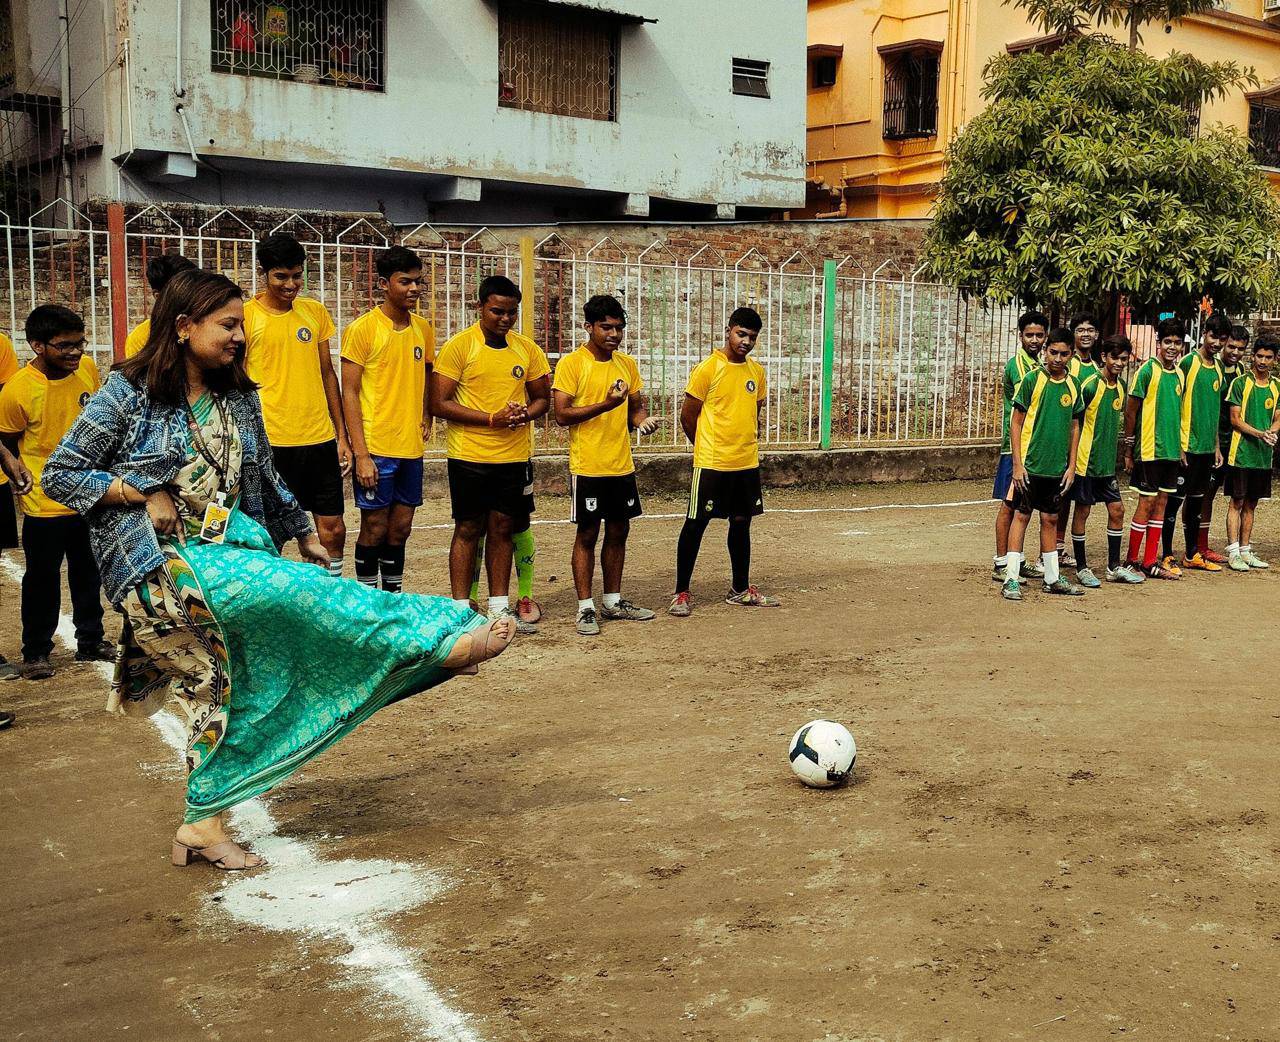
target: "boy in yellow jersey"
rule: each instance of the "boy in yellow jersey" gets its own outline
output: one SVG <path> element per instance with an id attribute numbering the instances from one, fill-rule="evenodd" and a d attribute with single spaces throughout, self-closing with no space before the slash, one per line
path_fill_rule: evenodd
<path id="1" fill-rule="evenodd" d="M 1186 552 L 1182 560 L 1182 568 L 1220 573 L 1222 565 L 1205 559 L 1198 549 L 1200 518 L 1213 473 L 1223 463 L 1217 434 L 1222 402 L 1226 393 L 1225 378 L 1218 356 L 1230 336 L 1232 322 L 1223 314 L 1214 314 L 1204 322 L 1199 346 L 1178 361 L 1185 380 L 1181 414 L 1182 448 L 1184 456 L 1177 493 L 1170 496 L 1163 523 L 1163 563 L 1166 568 L 1174 568 L 1173 541 L 1178 510 L 1185 504 L 1183 517 Z"/>
<path id="2" fill-rule="evenodd" d="M 380 586 L 385 592 L 401 592 L 406 544 L 411 532 L 414 513 L 423 500 L 423 448 L 432 423 L 429 396 L 436 338 L 431 324 L 413 311 L 421 293 L 422 265 L 416 253 L 395 245 L 381 252 L 376 262 L 377 284 L 385 299 L 346 328 L 342 340 L 342 397 L 345 424 L 354 459 L 354 495 L 361 519 L 355 554 L 356 579 L 367 586 Z"/>
<path id="3" fill-rule="evenodd" d="M 1014 397 L 1011 436 L 1015 517 L 1010 529 L 1008 558 L 1002 596 L 1009 601 L 1023 600 L 1019 581 L 1025 536 L 1033 511 L 1040 513 L 1040 542 L 1045 592 L 1057 595 L 1082 596 L 1085 590 L 1060 574 L 1056 547 L 1057 515 L 1064 507 L 1075 478 L 1083 405 L 1078 385 L 1068 372 L 1074 338 L 1069 330 L 1060 328 L 1050 332 L 1042 353 L 1044 367 L 1030 372 L 1020 383 Z"/>
<path id="4" fill-rule="evenodd" d="M 723 346 L 694 368 L 689 378 L 680 415 L 681 428 L 695 447 L 687 515 L 678 540 L 675 592 L 668 613 L 682 618 L 691 615 L 690 583 L 703 535 L 712 517 L 729 520 L 728 545 L 733 583 L 725 602 L 743 606 L 778 606 L 778 599 L 763 595 L 750 581 L 750 518 L 764 512 L 758 450 L 759 414 L 766 399 L 766 372 L 750 355 L 762 328 L 762 320 L 754 308 L 738 307 L 729 317 Z"/>
<path id="5" fill-rule="evenodd" d="M 145 276 L 154 296 L 157 296 L 175 274 L 181 271 L 193 269 L 197 266 L 186 257 L 176 252 L 166 252 L 148 260 Z M 126 359 L 134 356 L 144 347 L 149 337 L 150 329 L 150 319 L 146 318 L 127 335 L 123 354 Z"/>
<path id="6" fill-rule="evenodd" d="M 1049 329 L 1049 319 L 1038 311 L 1028 311 L 1018 318 L 1019 343 L 1005 367 L 1002 376 L 1002 445 L 991 496 L 998 504 L 995 525 L 995 550 L 992 574 L 993 581 L 1004 583 L 1009 533 L 1014 514 L 1013 504 L 1014 492 L 1012 484 L 1013 457 L 1010 442 L 1010 428 L 1013 398 L 1022 379 L 1040 364 L 1039 357 Z M 1038 577 L 1043 573 L 1038 565 L 1023 561 L 1022 578 Z"/>
<path id="7" fill-rule="evenodd" d="M 630 431 L 651 434 L 658 424 L 649 417 L 642 393 L 643 381 L 634 360 L 619 349 L 626 328 L 626 314 L 620 302 L 610 295 L 592 296 L 583 307 L 587 342 L 559 361 L 552 386 L 556 423 L 570 430 L 571 520 L 578 526 L 572 554 L 572 570 L 578 599 L 577 632 L 592 637 L 600 632 L 592 590 L 596 546 L 602 519 L 606 529 L 600 557 L 603 580 L 603 604 L 600 615 L 607 619 L 645 621 L 654 619 L 656 614 L 621 597 L 621 585 L 630 520 L 642 513 L 631 450 Z"/>
<path id="8" fill-rule="evenodd" d="M 532 479 L 528 425 L 546 413 L 550 403 L 550 368 L 544 352 L 534 341 L 512 330 L 519 314 L 521 291 L 505 276 L 490 276 L 481 282 L 478 291 L 479 320 L 446 342 L 438 358 L 432 391 L 432 412 L 448 422 L 447 438 L 448 472 L 454 530 L 450 550 L 450 582 L 453 599 L 467 604 L 478 541 L 484 536 L 490 616 L 514 618 L 519 633 L 536 633 L 538 629 L 510 607 L 509 588 L 513 551 L 513 534 L 528 529 Z"/>
<path id="9" fill-rule="evenodd" d="M 1229 390 L 1234 380 L 1246 371 L 1241 361 L 1250 341 L 1250 331 L 1243 325 L 1235 323 L 1222 349 L 1220 360 L 1223 372 L 1222 398 L 1218 432 L 1219 465 L 1212 471 L 1208 488 L 1204 497 L 1197 548 L 1204 560 L 1220 565 L 1229 563 L 1228 557 L 1211 549 L 1209 543 L 1214 501 L 1224 485 L 1227 471 L 1226 460 L 1233 431 L 1230 414 Z"/>
<path id="10" fill-rule="evenodd" d="M 1100 368 L 1095 355 L 1099 332 L 1096 320 L 1091 313 L 1083 312 L 1071 316 L 1067 328 L 1074 334 L 1073 354 L 1067 371 L 1081 388 L 1088 378 L 1099 373 Z M 1066 501 L 1058 517 L 1057 547 L 1060 567 L 1081 568 L 1071 549 L 1066 548 L 1066 533 L 1070 523 L 1071 501 Z"/>
<path id="11" fill-rule="evenodd" d="M 35 308 L 26 320 L 26 338 L 36 357 L 5 384 L 0 394 L 0 437 L 10 452 L 20 457 L 33 481 L 30 491 L 19 495 L 24 515 L 22 542 L 26 563 L 21 596 L 23 677 L 42 680 L 55 675 L 49 660 L 61 602 L 61 567 L 65 556 L 79 661 L 113 661 L 115 647 L 105 642 L 99 572 L 90 546 L 88 525 L 79 514 L 44 495 L 40 480 L 46 460 L 100 385 L 99 375 L 91 357 L 85 354 L 84 324 L 79 315 L 64 306 L 48 304 Z"/>
<path id="12" fill-rule="evenodd" d="M 1169 495 L 1175 492 L 1183 456 L 1181 445 L 1181 419 L 1185 377 L 1178 364 L 1183 352 L 1186 331 L 1179 320 L 1171 318 L 1161 321 L 1157 328 L 1156 354 L 1140 367 L 1132 382 L 1125 412 L 1125 464 L 1131 475 L 1131 484 L 1140 496 L 1130 527 L 1130 540 L 1127 562 L 1130 568 L 1141 568 L 1148 577 L 1172 580 L 1181 578 L 1181 570 L 1163 565 L 1159 558 L 1165 511 Z"/>
<path id="13" fill-rule="evenodd" d="M 276 469 L 304 510 L 312 514 L 319 539 L 329 553 L 329 574 L 341 577 L 346 539 L 343 482 L 351 470 L 351 452 L 347 437 L 339 385 L 330 354 L 330 339 L 336 330 L 330 314 L 321 302 L 301 296 L 306 251 L 294 237 L 276 232 L 256 245 L 256 259 L 263 278 L 261 291 L 244 305 L 247 374 L 259 385 L 263 416 Z"/>
<path id="14" fill-rule="evenodd" d="M 0 467 L 0 550 L 17 548 L 19 544 L 15 502 L 6 467 Z M 0 389 L 20 370 L 12 341 L 6 334 L 0 333 Z M 0 653 L 0 680 L 16 679 L 19 675 L 19 671 Z M 16 473 L 21 464 L 17 458 L 8 453 L 0 443 L 0 461 L 11 460 Z M 13 719 L 13 713 L 0 713 L 0 729 L 9 725 Z M 18 492 L 27 492 L 30 478 L 23 467 L 20 472 L 27 475 Z"/>
<path id="15" fill-rule="evenodd" d="M 1086 377 L 1080 388 L 1084 409 L 1076 463 L 1076 478 L 1072 488 L 1072 497 L 1075 507 L 1072 523 L 1072 539 L 1079 583 L 1086 588 L 1098 588 L 1102 583 L 1088 565 L 1085 534 L 1088 518 L 1094 505 L 1103 504 L 1107 511 L 1108 562 L 1105 575 L 1110 582 L 1140 585 L 1145 579 L 1141 572 L 1130 570 L 1121 560 L 1124 516 L 1124 505 L 1116 478 L 1118 441 L 1127 391 L 1121 375 L 1128 364 L 1133 349 L 1129 339 L 1121 334 L 1103 339 L 1100 355 L 1102 370 Z"/>
<path id="16" fill-rule="evenodd" d="M 1228 395 L 1233 431 L 1229 448 L 1226 493 L 1231 498 L 1227 521 L 1229 567 L 1235 571 L 1269 568 L 1269 563 L 1253 554 L 1251 543 L 1254 514 L 1259 500 L 1270 498 L 1272 469 L 1280 424 L 1280 381 L 1272 375 L 1280 340 L 1275 334 L 1262 334 L 1253 345 L 1251 372 L 1234 379 Z"/>

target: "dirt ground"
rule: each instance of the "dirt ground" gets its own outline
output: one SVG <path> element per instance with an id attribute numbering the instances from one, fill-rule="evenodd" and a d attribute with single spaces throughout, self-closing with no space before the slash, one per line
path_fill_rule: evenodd
<path id="1" fill-rule="evenodd" d="M 183 783 L 171 750 L 149 723 L 105 717 L 101 672 L 68 665 L 53 682 L 0 684 L 0 703 L 19 712 L 18 726 L 0 735 L 2 1038 L 31 1040 L 317 1038 L 345 1040 L 801 1040 L 819 1042 L 1142 1038 L 1156 1040 L 1280 1040 L 1280 854 L 1274 618 L 1280 574 L 1218 575 L 1098 591 L 1077 602 L 1034 594 L 1020 606 L 1003 603 L 989 578 L 991 506 L 892 507 L 980 500 L 990 485 L 961 484 L 774 493 L 754 535 L 754 577 L 785 604 L 773 612 L 725 606 L 724 526 L 710 529 L 695 582 L 693 619 L 610 625 L 593 641 L 573 633 L 568 525 L 540 525 L 538 591 L 550 620 L 475 678 L 457 680 L 386 711 L 266 799 L 275 833 L 263 848 L 298 866 L 272 883 L 167 864 Z M 784 754 L 792 731 L 817 715 L 846 721 L 860 745 L 854 784 L 840 791 L 807 791 L 792 777 Z M 649 518 L 635 523 L 626 589 L 636 601 L 661 609 L 669 594 L 678 518 Z M 411 541 L 408 589 L 443 589 L 447 532 L 425 527 Z M 17 651 L 17 585 L 0 570 L 0 650 Z M 1255 543 L 1280 564 L 1280 517 L 1264 506 Z M 231 910 L 249 903 L 260 915 L 311 929 L 267 930 Z M 331 900 L 361 890 L 373 905 L 391 893 L 392 912 Z M 356 866 L 326 891 L 306 873 Z M 567 503 L 545 499 L 541 519 L 567 517 Z M 396 904 L 392 890 L 414 878 L 417 896 Z M 446 519 L 438 501 L 419 516 L 426 526 Z M 1091 554 L 1104 557 L 1103 525 L 1093 525 Z M 679 513 L 680 503 L 649 501 L 650 514 Z"/>

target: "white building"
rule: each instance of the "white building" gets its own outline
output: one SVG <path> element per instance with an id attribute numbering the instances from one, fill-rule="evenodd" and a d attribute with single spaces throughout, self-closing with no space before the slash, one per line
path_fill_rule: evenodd
<path id="1" fill-rule="evenodd" d="M 0 69 L 5 159 L 39 175 L 41 200 L 69 192 L 77 202 L 92 196 L 344 210 L 382 210 L 392 221 L 521 221 L 620 217 L 683 218 L 756 216 L 804 204 L 806 3 L 799 0 L 178 0 L 0 0 L 9 11 L 12 69 Z"/>

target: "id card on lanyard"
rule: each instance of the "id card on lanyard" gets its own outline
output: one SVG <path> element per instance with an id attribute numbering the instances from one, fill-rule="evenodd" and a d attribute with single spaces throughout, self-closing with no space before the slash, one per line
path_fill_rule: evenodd
<path id="1" fill-rule="evenodd" d="M 188 405 L 188 424 L 194 446 L 199 454 L 210 466 L 217 476 L 217 488 L 213 499 L 205 508 L 199 535 L 201 541 L 217 544 L 225 543 L 232 508 L 228 503 L 228 495 L 226 489 L 231 453 L 231 438 L 227 428 L 225 405 L 218 399 L 217 407 L 223 430 L 221 458 L 216 458 L 206 443 L 194 414 Z"/>

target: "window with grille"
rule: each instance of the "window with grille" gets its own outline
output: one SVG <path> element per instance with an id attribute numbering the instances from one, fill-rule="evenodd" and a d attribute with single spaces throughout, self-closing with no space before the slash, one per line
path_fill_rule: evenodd
<path id="1" fill-rule="evenodd" d="M 211 60 L 215 71 L 356 89 L 384 90 L 387 0 L 291 0 L 273 3 L 215 0 L 211 5 L 212 27 Z"/>
<path id="2" fill-rule="evenodd" d="M 881 49 L 885 64 L 883 119 L 883 138 L 893 140 L 931 137 L 937 134 L 938 91 L 940 45 L 926 47 Z"/>
<path id="3" fill-rule="evenodd" d="M 1250 152 L 1254 160 L 1262 166 L 1280 168 L 1280 106 L 1259 102 L 1251 102 L 1250 108 L 1248 132 Z"/>
<path id="4" fill-rule="evenodd" d="M 732 58 L 732 90 L 734 94 L 764 98 L 770 98 L 768 83 L 769 62 L 742 58 Z"/>
<path id="5" fill-rule="evenodd" d="M 619 39 L 618 20 L 586 11 L 504 0 L 499 9 L 499 106 L 571 117 L 610 121 L 616 118 Z"/>

